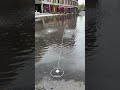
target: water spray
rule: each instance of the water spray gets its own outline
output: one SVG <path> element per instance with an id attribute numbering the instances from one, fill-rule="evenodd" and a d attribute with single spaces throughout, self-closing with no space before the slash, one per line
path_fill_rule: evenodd
<path id="1" fill-rule="evenodd" d="M 57 68 L 53 68 L 50 72 L 50 75 L 53 77 L 57 77 L 55 78 L 62 77 L 64 74 L 64 70 L 60 68 L 60 63 L 62 51 L 63 41 L 64 32 L 65 30 L 68 26 L 69 25 L 66 25 L 64 31 L 63 32 L 62 39 L 60 47 L 60 51 L 57 65 Z"/>

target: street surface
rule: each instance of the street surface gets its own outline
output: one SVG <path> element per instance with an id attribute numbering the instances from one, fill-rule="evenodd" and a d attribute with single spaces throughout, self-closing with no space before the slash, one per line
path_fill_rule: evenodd
<path id="1" fill-rule="evenodd" d="M 35 84 L 36 90 L 85 90 L 85 16 L 66 15 L 64 16 L 58 16 L 41 18 L 40 20 L 35 22 Z M 60 49 L 61 49 L 61 53 L 60 68 L 62 68 L 64 70 L 64 74 L 62 77 L 58 78 L 53 78 L 50 74 L 50 72 L 52 69 L 57 67 Z M 63 43 L 62 48 L 60 47 L 62 38 L 63 35 Z M 64 36 L 63 34 L 64 32 Z"/>

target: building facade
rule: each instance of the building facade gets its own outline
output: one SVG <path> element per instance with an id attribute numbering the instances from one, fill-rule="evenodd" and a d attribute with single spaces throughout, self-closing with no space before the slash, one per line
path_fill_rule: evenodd
<path id="1" fill-rule="evenodd" d="M 77 13 L 78 7 L 78 0 L 35 0 L 35 10 L 37 10 L 37 12 L 44 13 Z"/>

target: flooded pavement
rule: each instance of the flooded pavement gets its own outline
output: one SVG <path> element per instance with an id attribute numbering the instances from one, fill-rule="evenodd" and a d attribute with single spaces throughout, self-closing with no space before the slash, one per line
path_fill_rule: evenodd
<path id="1" fill-rule="evenodd" d="M 35 22 L 35 84 L 36 90 L 85 90 L 85 16 L 65 15 L 67 16 L 63 16 L 49 17 L 41 18 L 41 20 Z M 50 71 L 54 68 L 56 68 L 58 64 L 58 60 L 60 55 L 60 48 L 61 50 L 61 58 L 59 62 L 59 67 L 63 69 L 64 70 L 64 74 L 62 77 L 58 78 L 54 78 L 50 75 Z M 63 42 L 62 47 L 61 49 L 61 44 L 62 38 L 63 36 Z"/>

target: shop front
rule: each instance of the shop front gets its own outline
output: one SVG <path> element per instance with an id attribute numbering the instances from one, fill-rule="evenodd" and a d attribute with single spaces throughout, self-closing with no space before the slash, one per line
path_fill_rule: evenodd
<path id="1" fill-rule="evenodd" d="M 46 13 L 50 13 L 50 5 L 48 4 L 44 4 L 43 7 L 43 12 Z"/>
<path id="2" fill-rule="evenodd" d="M 41 4 L 35 4 L 35 9 L 36 11 L 41 13 L 42 12 L 41 8 Z"/>

